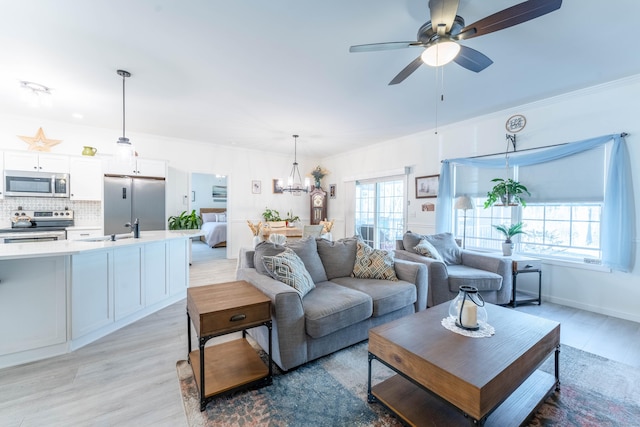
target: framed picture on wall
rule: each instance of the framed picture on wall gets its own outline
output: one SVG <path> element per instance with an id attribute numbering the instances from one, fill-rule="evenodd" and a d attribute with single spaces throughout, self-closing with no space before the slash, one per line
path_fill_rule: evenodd
<path id="1" fill-rule="evenodd" d="M 280 185 L 279 180 L 280 179 L 273 179 L 273 193 L 276 194 L 283 194 L 283 187 Z"/>
<path id="2" fill-rule="evenodd" d="M 416 191 L 416 198 L 434 198 L 438 196 L 439 175 L 429 175 L 431 176 L 415 177 L 416 183 L 415 187 Z"/>
<path id="3" fill-rule="evenodd" d="M 257 180 L 253 180 L 252 183 L 252 194 L 260 194 L 261 192 L 261 181 Z"/>

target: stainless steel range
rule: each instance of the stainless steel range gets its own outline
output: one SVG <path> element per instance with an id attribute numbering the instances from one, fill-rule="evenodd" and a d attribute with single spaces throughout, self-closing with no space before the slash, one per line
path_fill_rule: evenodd
<path id="1" fill-rule="evenodd" d="M 18 210 L 11 213 L 11 228 L 5 229 L 0 229 L 0 243 L 17 243 L 65 240 L 66 236 L 65 228 L 74 225 L 73 211 L 69 210 L 55 211 L 34 211 Z"/>

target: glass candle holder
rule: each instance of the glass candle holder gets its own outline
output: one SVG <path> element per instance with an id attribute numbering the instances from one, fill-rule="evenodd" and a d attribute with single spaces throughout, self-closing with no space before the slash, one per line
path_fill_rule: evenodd
<path id="1" fill-rule="evenodd" d="M 478 330 L 480 327 L 480 322 L 486 323 L 488 318 L 484 300 L 475 287 L 464 285 L 460 286 L 458 295 L 451 302 L 449 306 L 449 315 L 454 318 L 456 326 L 468 330 Z"/>

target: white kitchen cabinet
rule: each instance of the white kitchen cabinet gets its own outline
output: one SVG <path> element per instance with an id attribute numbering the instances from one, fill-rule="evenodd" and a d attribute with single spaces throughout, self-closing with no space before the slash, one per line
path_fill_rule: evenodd
<path id="1" fill-rule="evenodd" d="M 114 322 L 114 305 L 113 301 L 114 295 L 110 259 L 113 255 L 112 251 L 96 251 L 72 255 L 71 264 L 71 338 L 76 339 Z"/>
<path id="2" fill-rule="evenodd" d="M 64 256 L 53 256 L 34 259 L 17 259 L 0 261 L 0 355 L 5 355 L 65 343 L 66 339 L 66 273 Z"/>
<path id="3" fill-rule="evenodd" d="M 70 186 L 70 200 L 101 201 L 102 199 L 103 177 L 102 164 L 101 160 L 88 157 L 71 157 L 69 160 Z"/>
<path id="4" fill-rule="evenodd" d="M 167 273 L 166 273 L 169 283 L 169 291 L 172 296 L 186 289 L 188 282 L 188 246 L 190 243 L 190 239 L 178 239 L 176 240 L 170 240 L 166 242 L 167 248 L 166 254 L 167 256 Z"/>
<path id="5" fill-rule="evenodd" d="M 149 306 L 154 304 L 167 298 L 169 291 L 167 284 L 166 269 L 166 246 L 165 242 L 154 242 L 144 246 L 144 260 L 143 264 L 144 270 L 144 286 L 145 306 Z"/>
<path id="6" fill-rule="evenodd" d="M 142 270 L 141 265 L 142 257 L 141 255 L 142 249 L 141 245 L 130 246 L 117 248 L 114 252 L 113 262 L 114 266 L 113 270 L 114 284 L 114 298 L 115 320 L 117 321 L 143 308 L 144 306 L 144 298 L 142 284 Z"/>
<path id="7" fill-rule="evenodd" d="M 6 151 L 4 158 L 4 169 L 8 170 L 31 171 L 61 173 L 69 173 L 69 156 L 64 155 L 44 154 L 29 152 L 20 152 Z"/>
<path id="8" fill-rule="evenodd" d="M 132 162 L 120 161 L 117 157 L 113 157 L 107 160 L 105 173 L 116 175 L 136 176 L 157 177 L 166 177 L 166 163 L 165 161 L 136 158 Z"/>
<path id="9" fill-rule="evenodd" d="M 102 228 L 98 226 L 94 227 L 72 227 L 66 229 L 66 240 L 80 240 L 89 238 L 93 238 L 103 236 Z"/>

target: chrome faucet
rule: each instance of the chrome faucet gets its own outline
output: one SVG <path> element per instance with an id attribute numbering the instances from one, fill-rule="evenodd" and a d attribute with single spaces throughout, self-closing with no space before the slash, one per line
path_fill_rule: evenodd
<path id="1" fill-rule="evenodd" d="M 136 218 L 133 224 L 129 223 L 124 224 L 125 227 L 129 227 L 132 229 L 133 235 L 134 238 L 138 238 L 140 237 L 139 228 L 139 220 L 140 219 Z"/>

